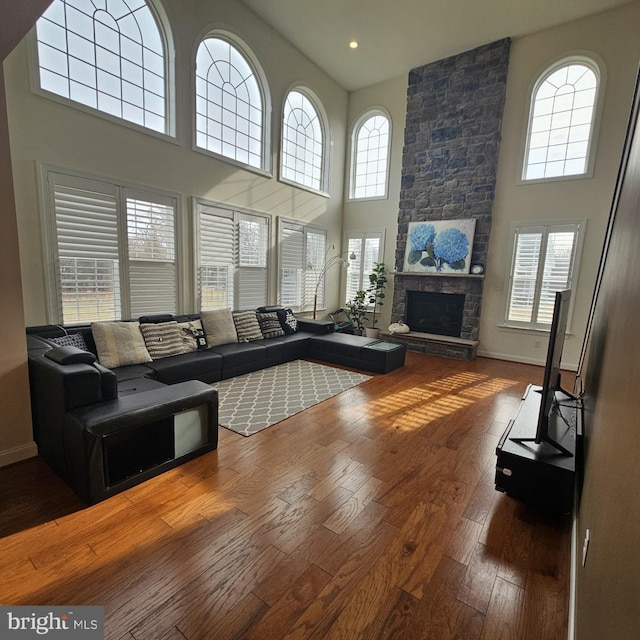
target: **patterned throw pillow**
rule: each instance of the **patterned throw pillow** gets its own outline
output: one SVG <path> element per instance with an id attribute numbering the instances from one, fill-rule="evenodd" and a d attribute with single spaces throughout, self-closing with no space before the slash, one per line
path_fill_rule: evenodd
<path id="1" fill-rule="evenodd" d="M 67 334 L 63 336 L 49 338 L 50 341 L 53 342 L 59 346 L 72 346 L 85 351 L 89 351 L 82 334 L 83 333 L 76 333 L 74 334 Z"/>
<path id="2" fill-rule="evenodd" d="M 191 321 L 178 323 L 178 329 L 181 335 L 185 351 L 186 352 L 192 352 L 198 350 L 203 350 L 208 348 L 208 344 L 206 338 L 205 333 L 200 320 L 193 320 Z"/>
<path id="3" fill-rule="evenodd" d="M 285 335 L 276 312 L 268 312 L 262 313 L 258 312 L 256 314 L 262 334 L 265 339 L 279 337 Z"/>
<path id="4" fill-rule="evenodd" d="M 91 324 L 93 337 L 96 345 L 99 363 L 108 368 L 112 368 L 149 362 L 151 358 L 145 344 L 138 322 L 95 322 Z"/>
<path id="5" fill-rule="evenodd" d="M 238 342 L 237 334 L 231 311 L 230 309 L 220 309 L 218 310 L 202 311 L 200 315 L 209 347 Z"/>
<path id="6" fill-rule="evenodd" d="M 298 323 L 296 318 L 292 310 L 290 308 L 277 311 L 277 315 L 281 324 L 282 328 L 287 335 L 293 334 L 298 331 Z"/>
<path id="7" fill-rule="evenodd" d="M 185 346 L 176 321 L 153 323 L 140 324 L 140 330 L 144 339 L 145 345 L 152 359 L 155 360 L 185 353 Z"/>
<path id="8" fill-rule="evenodd" d="M 241 312 L 233 312 L 232 316 L 234 321 L 238 338 L 238 342 L 247 342 L 261 340 L 264 338 L 258 322 L 255 311 L 243 311 Z"/>

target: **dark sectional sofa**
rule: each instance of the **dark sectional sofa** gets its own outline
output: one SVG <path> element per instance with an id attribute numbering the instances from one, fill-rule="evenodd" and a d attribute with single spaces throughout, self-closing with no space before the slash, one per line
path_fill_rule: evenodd
<path id="1" fill-rule="evenodd" d="M 54 469 L 90 505 L 217 447 L 218 433 L 218 397 L 211 383 L 297 359 L 309 358 L 383 374 L 404 364 L 405 346 L 373 339 L 334 332 L 332 323 L 299 319 L 296 333 L 250 342 L 230 343 L 132 365 L 108 369 L 97 362 L 97 352 L 90 325 L 62 326 L 50 325 L 27 328 L 27 335 L 34 435 L 40 454 Z M 81 333 L 87 349 L 56 345 L 52 338 Z M 199 315 L 175 316 L 178 323 L 198 320 Z M 168 316 L 157 316 L 158 321 L 165 321 Z"/>

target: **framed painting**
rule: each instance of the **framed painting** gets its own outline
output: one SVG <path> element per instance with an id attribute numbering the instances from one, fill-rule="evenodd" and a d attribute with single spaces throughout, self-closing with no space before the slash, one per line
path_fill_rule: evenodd
<path id="1" fill-rule="evenodd" d="M 403 270 L 409 272 L 444 274 L 468 274 L 470 270 L 470 264 L 475 230 L 476 218 L 454 220 L 415 222 L 409 223 Z"/>

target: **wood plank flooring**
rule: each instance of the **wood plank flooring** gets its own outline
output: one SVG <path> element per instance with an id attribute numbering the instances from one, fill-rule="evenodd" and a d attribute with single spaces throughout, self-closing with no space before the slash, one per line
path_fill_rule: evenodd
<path id="1" fill-rule="evenodd" d="M 570 535 L 570 519 L 546 514 L 494 491 L 495 447 L 528 382 L 540 383 L 542 368 L 480 358 L 468 363 L 409 352 L 405 368 L 373 379 L 246 439 L 221 427 L 219 449 L 88 509 L 38 458 L 0 469 L 0 603 L 19 605 L 104 605 L 106 637 L 112 640 L 365 639 L 561 640 L 567 637 Z"/>

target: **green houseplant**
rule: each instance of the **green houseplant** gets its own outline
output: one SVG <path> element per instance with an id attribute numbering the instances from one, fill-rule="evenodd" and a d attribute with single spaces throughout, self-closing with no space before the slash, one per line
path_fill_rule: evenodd
<path id="1" fill-rule="evenodd" d="M 366 317 L 366 310 L 365 299 L 367 294 L 364 290 L 360 290 L 355 293 L 353 298 L 346 302 L 346 307 L 349 312 L 349 314 L 354 326 L 354 330 L 357 334 L 362 335 L 364 328 L 364 324 Z"/>
<path id="2" fill-rule="evenodd" d="M 375 262 L 369 277 L 369 286 L 366 291 L 368 298 L 368 302 L 372 307 L 371 329 L 367 329 L 367 333 L 372 337 L 376 337 L 379 331 L 376 326 L 379 319 L 380 308 L 384 303 L 386 282 L 388 282 L 387 272 L 385 263 L 379 262 Z"/>

